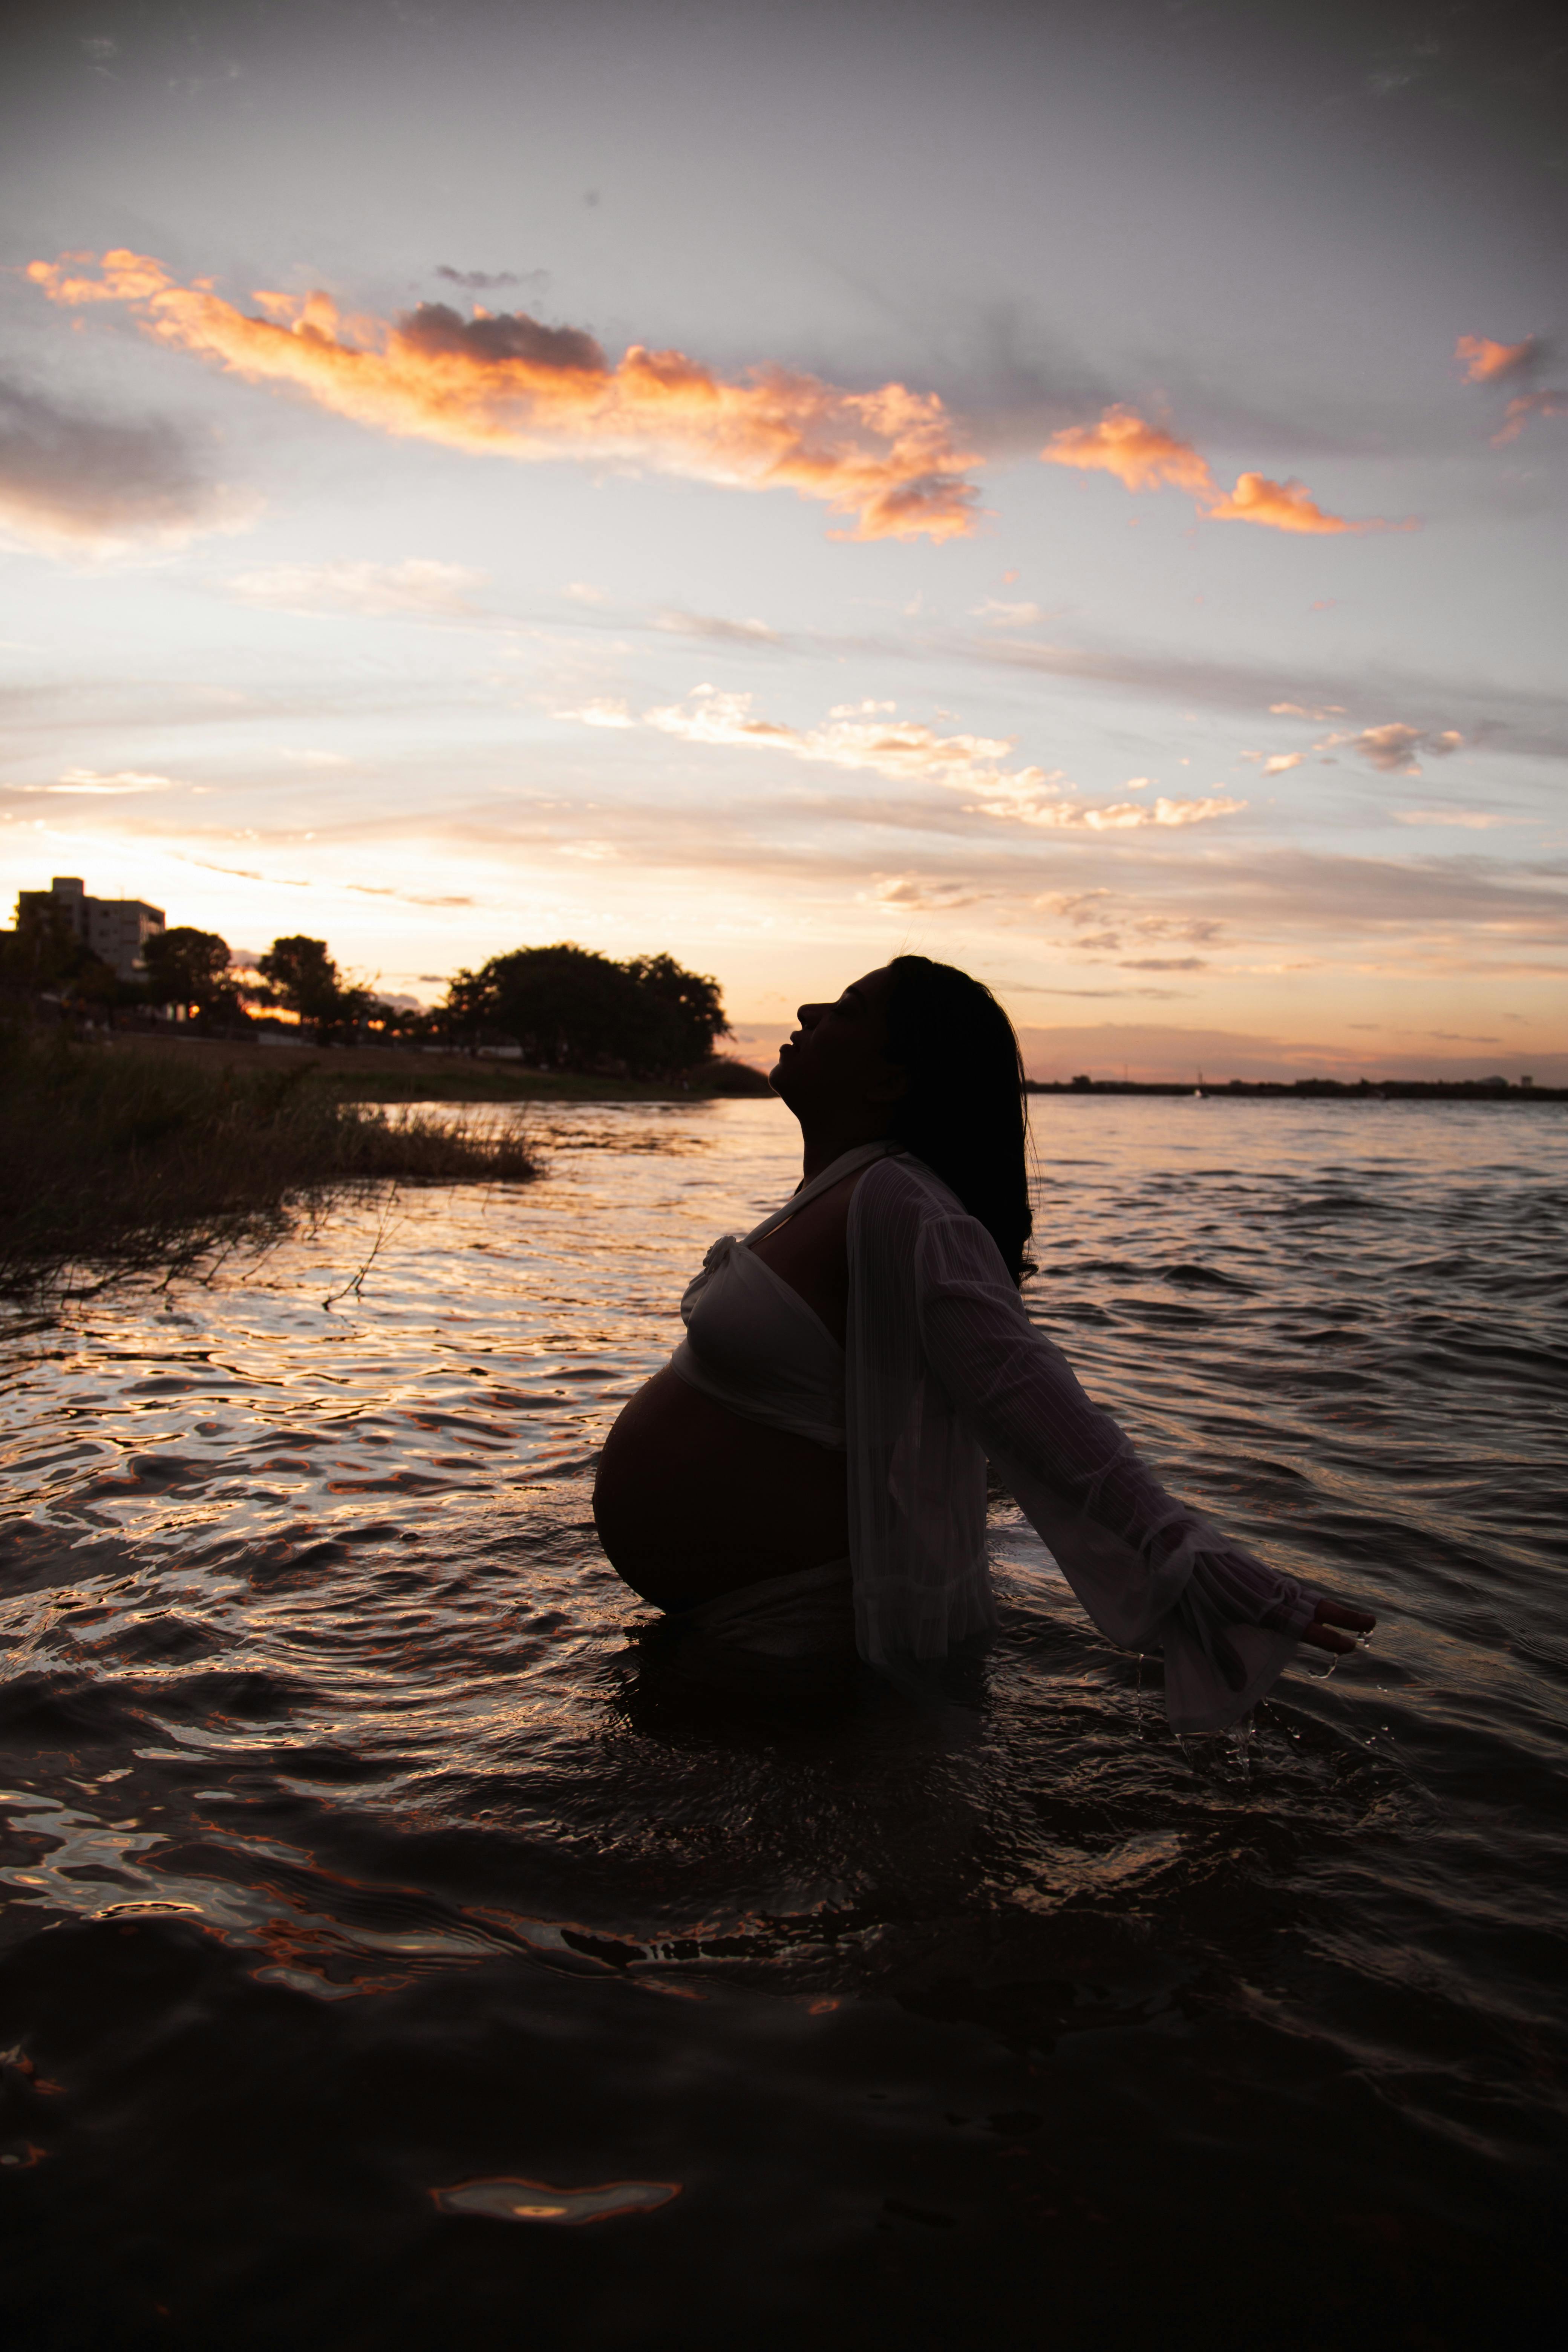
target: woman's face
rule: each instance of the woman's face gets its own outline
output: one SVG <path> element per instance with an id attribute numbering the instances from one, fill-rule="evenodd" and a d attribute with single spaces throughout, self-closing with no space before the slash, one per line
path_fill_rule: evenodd
<path id="1" fill-rule="evenodd" d="M 802 1119 L 837 1114 L 885 1119 L 905 1086 L 903 1072 L 886 1059 L 887 1004 L 894 976 L 883 967 L 853 982 L 834 1003 L 807 1003 L 798 1007 L 798 1026 L 781 1049 L 770 1080 L 775 1091 Z"/>

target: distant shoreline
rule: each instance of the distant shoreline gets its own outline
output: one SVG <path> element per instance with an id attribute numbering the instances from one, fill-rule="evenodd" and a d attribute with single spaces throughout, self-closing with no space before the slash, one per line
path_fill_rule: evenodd
<path id="1" fill-rule="evenodd" d="M 1321 1077 L 1289 1081 L 1226 1081 L 1202 1084 L 1104 1080 L 1026 1081 L 1025 1093 L 1081 1098 L 1089 1096 L 1165 1097 L 1222 1100 L 1254 1099 L 1373 1101 L 1405 1100 L 1526 1104 L 1568 1102 L 1568 1087 L 1524 1086 L 1513 1082 L 1386 1080 L 1349 1082 Z"/>
<path id="2" fill-rule="evenodd" d="M 741 1098 L 770 1099 L 765 1075 L 754 1066 L 721 1055 L 688 1087 L 574 1073 L 522 1069 L 509 1058 L 406 1048 L 262 1045 L 258 1042 L 121 1031 L 105 1040 L 109 1051 L 167 1055 L 216 1066 L 301 1066 L 312 1079 L 344 1099 L 376 1101 L 670 1103 L 689 1105 L 734 1093 Z M 1446 1101 L 1516 1104 L 1568 1102 L 1568 1087 L 1450 1080 L 1347 1081 L 1315 1077 L 1291 1081 L 1147 1082 L 1111 1079 L 1025 1081 L 1029 1097 L 1121 1097 L 1230 1100 Z"/>

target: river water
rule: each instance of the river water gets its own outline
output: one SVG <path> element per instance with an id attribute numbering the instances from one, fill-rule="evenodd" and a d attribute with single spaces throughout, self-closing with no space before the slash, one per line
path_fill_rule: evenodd
<path id="1" fill-rule="evenodd" d="M 845 2346 L 984 2342 L 1436 2347 L 1544 2342 L 1561 2289 L 1564 2034 L 1568 1121 L 1548 1108 L 1209 1101 L 1037 1103 L 1038 1225 L 1031 1306 L 1174 1485 L 1270 1558 L 1379 1610 L 1374 1643 L 1326 1677 L 1293 1669 L 1246 1736 L 1179 1743 L 1163 1726 L 1157 1675 L 1100 1640 L 1004 1495 L 993 1512 L 1003 1632 L 924 1707 L 868 1678 L 847 1697 L 774 1707 L 683 1688 L 596 1548 L 588 1504 L 594 1456 L 619 1405 L 674 1343 L 678 1294 L 712 1236 L 759 1219 L 795 1181 L 794 1123 L 771 1102 L 529 1112 L 547 1172 L 530 1187 L 434 1189 L 361 1202 L 216 1277 L 9 1317 L 0 1593 L 0 2210 L 16 2342 L 58 2347 Z"/>

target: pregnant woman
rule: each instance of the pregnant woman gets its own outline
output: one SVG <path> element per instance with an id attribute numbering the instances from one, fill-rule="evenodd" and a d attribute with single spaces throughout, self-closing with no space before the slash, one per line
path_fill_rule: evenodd
<path id="1" fill-rule="evenodd" d="M 687 1339 L 619 1414 L 601 1457 L 594 1509 L 604 1549 L 625 1581 L 738 1668 L 792 1670 L 855 1656 L 896 1672 L 995 1624 L 984 1542 L 987 1457 L 1047 1545 L 1080 1603 L 1113 1643 L 1163 1655 L 1168 1714 L 1179 1732 L 1215 1731 L 1240 1717 L 1271 1685 L 1300 1643 L 1340 1654 L 1375 1620 L 1279 1576 L 1164 1490 L 1110 1418 L 1088 1399 L 1059 1350 L 1030 1319 L 1018 1295 L 1030 1229 L 1018 1045 L 1005 1014 L 984 985 L 952 967 L 902 955 L 826 1003 L 804 1005 L 771 1080 L 804 1129 L 804 1181 L 750 1236 L 716 1241 L 681 1302 Z"/>

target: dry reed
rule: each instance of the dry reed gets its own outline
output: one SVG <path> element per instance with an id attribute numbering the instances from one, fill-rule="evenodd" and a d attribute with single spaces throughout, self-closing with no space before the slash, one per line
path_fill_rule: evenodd
<path id="1" fill-rule="evenodd" d="M 520 1128 L 342 1102 L 310 1082 L 305 1070 L 238 1071 L 183 1066 L 169 1057 L 113 1053 L 59 1034 L 0 1029 L 0 1288 L 13 1293 L 70 1280 L 77 1267 L 97 1272 L 189 1271 L 220 1248 L 284 1232 L 297 1210 L 392 1179 L 408 1182 L 527 1181 L 538 1167 Z"/>

